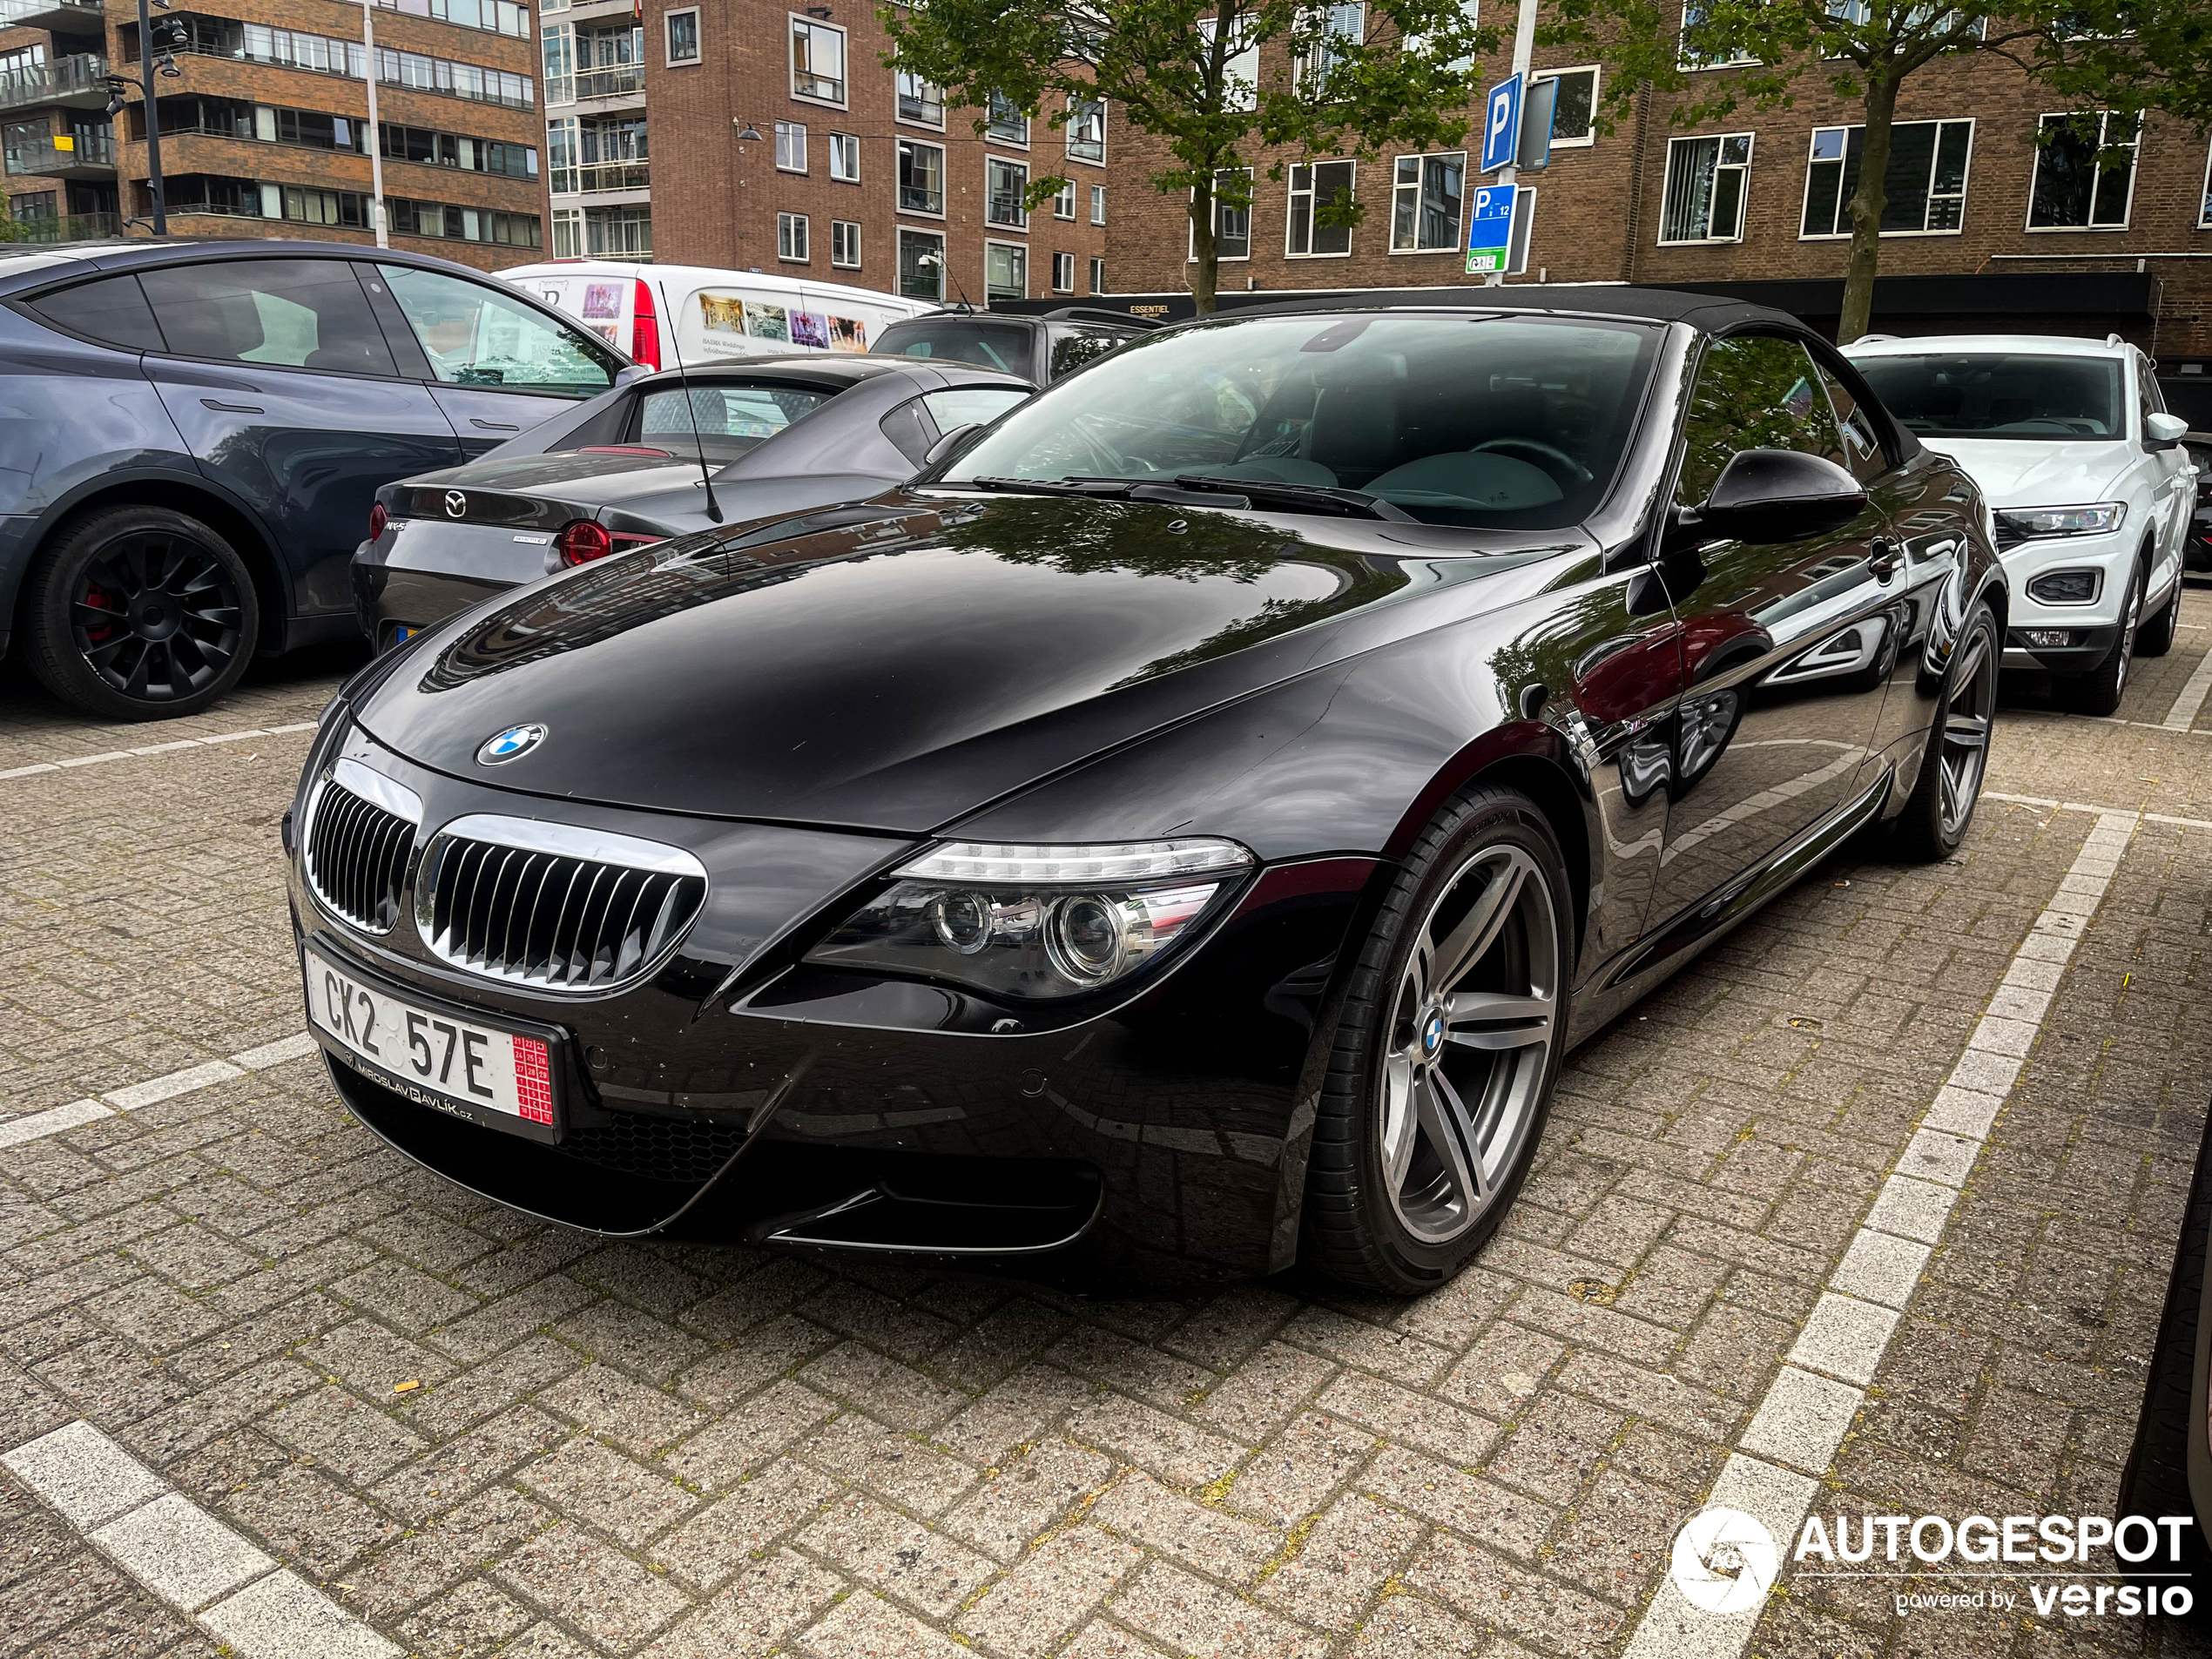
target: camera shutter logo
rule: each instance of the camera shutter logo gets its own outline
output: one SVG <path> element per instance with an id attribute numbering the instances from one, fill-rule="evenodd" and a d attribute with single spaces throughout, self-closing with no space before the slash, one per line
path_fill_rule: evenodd
<path id="1" fill-rule="evenodd" d="M 1740 1510 L 1716 1507 L 1693 1516 L 1678 1530 L 1672 1546 L 1670 1576 L 1685 1600 L 1702 1611 L 1717 1614 L 1737 1614 L 1760 1605 L 1778 1573 L 1780 1554 L 1771 1532 L 1757 1518 Z"/>
<path id="2" fill-rule="evenodd" d="M 467 513 L 468 501 L 465 493 L 458 489 L 449 489 L 444 493 L 443 504 L 448 516 L 456 519 L 463 518 Z"/>

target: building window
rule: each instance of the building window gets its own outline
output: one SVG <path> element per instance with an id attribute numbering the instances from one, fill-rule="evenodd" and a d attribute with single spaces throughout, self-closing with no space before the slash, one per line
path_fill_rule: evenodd
<path id="1" fill-rule="evenodd" d="M 807 128 L 802 124 L 779 121 L 774 124 L 776 168 L 780 171 L 804 173 L 808 171 Z"/>
<path id="2" fill-rule="evenodd" d="M 1027 165 L 990 156 L 987 159 L 987 191 L 986 219 L 988 224 L 1000 226 L 1027 229 L 1028 213 L 1025 199 L 1028 177 Z"/>
<path id="3" fill-rule="evenodd" d="M 1289 169 L 1289 192 L 1285 252 L 1289 257 L 1345 256 L 1351 252 L 1351 226 L 1320 223 L 1319 212 L 1332 204 L 1347 204 L 1353 199 L 1354 162 L 1345 160 L 1293 165 Z"/>
<path id="4" fill-rule="evenodd" d="M 1754 134 L 1739 133 L 1669 140 L 1660 239 L 1662 245 L 1740 241 Z"/>
<path id="5" fill-rule="evenodd" d="M 1759 61 L 1747 54 L 1727 57 L 1705 56 L 1691 47 L 1688 40 L 1689 31 L 1703 24 L 1708 16 L 1708 7 L 1698 0 L 1686 0 L 1683 11 L 1683 27 L 1678 61 L 1684 70 L 1706 70 L 1747 65 Z M 1839 17 L 1853 0 L 1830 0 L 1832 13 Z"/>
<path id="6" fill-rule="evenodd" d="M 856 269 L 860 266 L 860 225 L 856 221 L 833 220 L 832 265 L 838 268 Z"/>
<path id="7" fill-rule="evenodd" d="M 1223 64 L 1224 90 L 1223 106 L 1224 110 L 1248 112 L 1257 108 L 1259 51 L 1254 30 L 1248 28 L 1244 17 L 1237 20 Z M 1197 21 L 1198 31 L 1205 50 L 1210 52 L 1216 36 L 1216 16 L 1201 16 Z"/>
<path id="8" fill-rule="evenodd" d="M 577 118 L 563 117 L 547 123 L 547 144 L 550 191 L 553 193 L 574 193 L 580 188 L 577 170 Z"/>
<path id="9" fill-rule="evenodd" d="M 794 14 L 791 18 L 791 94 L 795 98 L 833 104 L 842 107 L 846 102 L 846 37 L 844 29 Z"/>
<path id="10" fill-rule="evenodd" d="M 665 63 L 670 66 L 698 64 L 700 60 L 699 14 L 697 8 L 664 13 Z"/>
<path id="11" fill-rule="evenodd" d="M 1090 189 L 1090 206 L 1089 222 L 1094 226 L 1104 226 L 1106 222 L 1106 186 L 1094 185 Z"/>
<path id="12" fill-rule="evenodd" d="M 1885 204 L 1879 228 L 1883 235 L 1958 233 L 1962 227 L 1973 125 L 1971 119 L 1896 123 L 1885 184 Z M 1850 203 L 1858 185 L 1865 128 L 1855 126 L 1815 128 L 1811 133 L 1801 235 L 1804 239 L 1846 237 L 1851 233 Z"/>
<path id="13" fill-rule="evenodd" d="M 1077 188 L 1072 180 L 1064 183 L 1054 199 L 1053 215 L 1055 219 L 1073 222 L 1077 215 Z"/>
<path id="14" fill-rule="evenodd" d="M 1391 242 L 1392 253 L 1459 250 L 1466 157 L 1464 151 L 1428 156 L 1402 156 L 1396 158 Z"/>
<path id="15" fill-rule="evenodd" d="M 542 30 L 542 63 L 545 98 L 548 105 L 573 102 L 574 96 L 573 72 L 574 66 L 573 37 L 570 24 L 545 25 Z"/>
<path id="16" fill-rule="evenodd" d="M 556 209 L 553 214 L 553 255 L 562 258 L 608 257 L 650 259 L 652 250 L 650 208 L 643 205 L 585 209 Z"/>
<path id="17" fill-rule="evenodd" d="M 1070 253 L 1055 253 L 1052 257 L 1052 285 L 1055 292 L 1073 293 L 1075 287 L 1075 255 Z"/>
<path id="18" fill-rule="evenodd" d="M 1296 91 L 1318 92 L 1325 89 L 1329 75 L 1344 56 L 1345 47 L 1359 45 L 1365 39 L 1365 0 L 1352 0 L 1352 3 L 1335 3 L 1309 8 L 1299 14 L 1299 30 L 1308 42 L 1294 60 L 1293 84 Z"/>
<path id="19" fill-rule="evenodd" d="M 909 139 L 900 139 L 897 145 L 897 207 L 900 212 L 942 216 L 945 211 L 945 147 Z"/>
<path id="20" fill-rule="evenodd" d="M 804 263 L 809 260 L 808 234 L 809 222 L 806 215 L 779 212 L 778 215 L 778 238 L 779 257 L 785 260 Z"/>
<path id="21" fill-rule="evenodd" d="M 2209 145 L 2202 199 L 2197 228 L 2212 228 L 2212 145 Z"/>
<path id="22" fill-rule="evenodd" d="M 941 300 L 945 293 L 944 254 L 945 239 L 942 234 L 900 227 L 898 231 L 898 292 L 902 297 Z"/>
<path id="23" fill-rule="evenodd" d="M 944 127 L 945 120 L 941 91 L 911 72 L 901 71 L 896 76 L 896 118 L 941 131 Z"/>
<path id="24" fill-rule="evenodd" d="M 830 178 L 834 181 L 859 183 L 860 175 L 860 145 L 858 136 L 832 132 L 828 138 Z"/>
<path id="25" fill-rule="evenodd" d="M 1224 261 L 1249 260 L 1251 249 L 1251 199 L 1253 172 L 1250 169 L 1227 169 L 1216 171 L 1213 199 L 1213 226 L 1217 260 Z M 1224 185 L 1233 186 L 1244 199 L 1244 206 L 1231 207 L 1223 199 Z M 1187 233 L 1190 241 L 1189 258 L 1196 260 L 1195 226 L 1190 226 Z"/>
<path id="26" fill-rule="evenodd" d="M 2124 229 L 2128 222 L 2141 128 L 2137 116 L 2107 112 L 2045 115 L 2040 118 L 2028 226 L 2030 229 Z"/>
<path id="27" fill-rule="evenodd" d="M 577 27 L 574 35 L 575 68 L 574 96 L 580 100 L 641 92 L 644 87 L 644 33 L 642 25 L 606 28 Z M 387 71 L 381 75 L 387 82 L 398 78 Z"/>
<path id="28" fill-rule="evenodd" d="M 986 137 L 993 141 L 1026 146 L 1028 142 L 1028 118 L 1001 94 L 995 92 L 990 95 Z"/>
<path id="29" fill-rule="evenodd" d="M 1070 98 L 1066 136 L 1066 150 L 1069 158 L 1102 166 L 1105 161 L 1105 106 L 1103 100 Z"/>
<path id="30" fill-rule="evenodd" d="M 985 245 L 985 286 L 987 300 L 1027 297 L 1027 248 L 1018 245 L 987 241 Z"/>
<path id="31" fill-rule="evenodd" d="M 1552 147 L 1588 147 L 1595 144 L 1595 126 L 1601 71 L 1594 65 L 1546 71 L 1534 78 L 1538 80 L 1553 80 L 1558 84 L 1552 139 Z"/>
<path id="32" fill-rule="evenodd" d="M 1093 257 L 1089 261 L 1089 290 L 1094 295 L 1106 292 L 1105 260 L 1103 257 Z"/>

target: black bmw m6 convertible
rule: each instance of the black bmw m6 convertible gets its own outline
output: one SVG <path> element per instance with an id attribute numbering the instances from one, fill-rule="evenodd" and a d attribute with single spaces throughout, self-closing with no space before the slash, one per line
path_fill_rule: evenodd
<path id="1" fill-rule="evenodd" d="M 1677 293 L 1518 287 L 1473 307 L 1289 306 L 1152 334 L 1055 385 L 912 483 L 863 502 L 673 539 L 549 577 L 433 629 L 365 669 L 327 711 L 285 829 L 308 1013 L 340 1092 L 367 1124 L 410 1157 L 505 1204 L 583 1227 L 964 1256 L 1083 1249 L 1110 1261 L 1264 1273 L 1304 1257 L 1347 1282 L 1406 1293 L 1450 1276 L 1494 1230 L 1531 1165 L 1562 1056 L 1857 832 L 1885 824 L 1905 856 L 1942 857 L 1966 832 L 1983 775 L 2007 595 L 1973 483 L 1895 424 L 1835 352 L 1781 314 Z"/>

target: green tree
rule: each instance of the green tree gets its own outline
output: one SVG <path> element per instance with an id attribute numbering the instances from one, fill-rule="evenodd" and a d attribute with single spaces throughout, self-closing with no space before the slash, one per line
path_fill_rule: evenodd
<path id="1" fill-rule="evenodd" d="M 1790 105 L 1798 83 L 1810 74 L 1864 108 L 1863 142 L 1849 206 L 1850 239 L 1838 339 L 1847 342 L 1866 331 L 1870 318 L 1898 99 L 1907 79 L 1936 61 L 1977 55 L 2009 61 L 2083 109 L 2113 111 L 2125 122 L 2148 109 L 2168 110 L 2202 125 L 2212 118 L 2212 10 L 2201 0 L 2007 0 L 2005 17 L 1897 0 L 1558 0 L 1539 37 L 1548 44 L 1600 42 L 1609 65 L 1608 117 L 1616 117 L 1642 88 L 1673 101 L 1672 123 L 1687 126 L 1720 118 L 1746 102 L 1762 109 Z M 2094 118 L 2080 127 L 2046 130 L 2040 138 L 2082 144 L 2101 167 L 2120 158 L 2110 145 L 2100 153 Z"/>
<path id="2" fill-rule="evenodd" d="M 1476 26 L 1461 0 L 1366 0 L 1365 6 L 1284 0 L 929 0 L 881 10 L 898 66 L 941 87 L 949 101 L 986 109 L 993 95 L 1055 128 L 1064 125 L 1072 103 L 1103 97 L 1120 123 L 1157 138 L 1169 159 L 1149 180 L 1162 193 L 1190 192 L 1189 216 L 1195 257 L 1190 287 L 1200 314 L 1213 311 L 1217 281 L 1215 205 L 1248 210 L 1257 150 L 1284 145 L 1306 156 L 1372 155 L 1383 146 L 1431 149 L 1463 145 L 1469 127 L 1475 56 L 1497 50 L 1497 30 Z M 1323 224 L 1356 224 L 1364 206 L 1340 197 L 1318 207 Z M 1065 185 L 1065 173 L 1032 179 L 1028 206 L 1039 206 Z"/>

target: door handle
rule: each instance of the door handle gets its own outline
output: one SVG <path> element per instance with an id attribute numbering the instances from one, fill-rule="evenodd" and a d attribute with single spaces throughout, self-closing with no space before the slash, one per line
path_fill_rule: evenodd
<path id="1" fill-rule="evenodd" d="M 471 417 L 471 424 L 481 429 L 496 431 L 516 432 L 521 430 L 518 424 L 496 422 L 476 417 Z"/>
<path id="2" fill-rule="evenodd" d="M 212 398 L 203 397 L 200 401 L 205 408 L 218 412 L 262 414 L 264 410 L 259 406 L 230 403 Z"/>
<path id="3" fill-rule="evenodd" d="M 1903 561 L 1903 550 L 1898 543 L 1885 537 L 1875 539 L 1871 545 L 1870 569 L 1878 580 L 1885 582 L 1897 571 Z"/>

